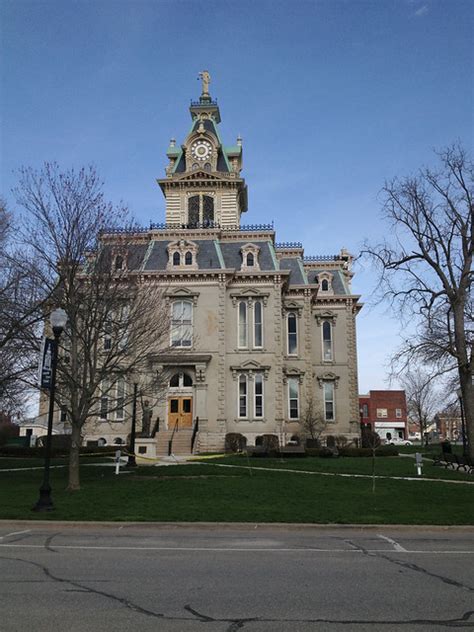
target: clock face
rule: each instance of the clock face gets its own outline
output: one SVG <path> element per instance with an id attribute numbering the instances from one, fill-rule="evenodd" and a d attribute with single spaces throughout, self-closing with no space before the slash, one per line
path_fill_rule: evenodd
<path id="1" fill-rule="evenodd" d="M 209 158 L 212 152 L 212 147 L 211 143 L 205 140 L 200 140 L 193 143 L 191 149 L 191 153 L 194 158 L 200 161 L 203 161 Z"/>

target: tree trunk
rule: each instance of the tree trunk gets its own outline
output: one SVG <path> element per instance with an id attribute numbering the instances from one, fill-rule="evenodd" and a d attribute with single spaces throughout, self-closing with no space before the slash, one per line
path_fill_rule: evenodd
<path id="1" fill-rule="evenodd" d="M 472 383 L 473 376 L 471 371 L 465 370 L 463 371 L 460 367 L 459 372 L 460 383 L 464 417 L 464 425 L 467 437 L 469 454 L 470 458 L 474 460 L 474 386 Z"/>
<path id="2" fill-rule="evenodd" d="M 76 491 L 80 489 L 80 480 L 79 457 L 79 450 L 82 441 L 81 432 L 81 428 L 74 424 L 72 426 L 71 447 L 69 457 L 69 479 L 67 489 L 69 491 Z"/>
<path id="3" fill-rule="evenodd" d="M 469 455 L 474 460 L 474 397 L 473 372 L 469 360 L 466 342 L 464 314 L 464 301 L 460 301 L 454 308 L 454 334 L 458 360 L 458 367 L 461 396 L 464 412 L 464 420 L 468 443 Z M 471 357 L 472 360 L 472 351 L 470 351 Z"/>

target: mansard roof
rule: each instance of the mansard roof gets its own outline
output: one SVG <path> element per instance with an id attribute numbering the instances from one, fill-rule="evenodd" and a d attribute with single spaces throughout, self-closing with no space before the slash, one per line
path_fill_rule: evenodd
<path id="1" fill-rule="evenodd" d="M 301 259 L 297 258 L 281 258 L 280 261 L 280 269 L 290 271 L 290 276 L 289 281 L 290 285 L 301 285 L 308 284 L 308 280 L 304 271 L 302 264 Z"/>
<path id="2" fill-rule="evenodd" d="M 315 270 L 309 270 L 307 273 L 308 280 L 310 284 L 318 283 L 318 278 L 321 274 L 325 272 L 332 276 L 331 284 L 335 295 L 341 295 L 350 294 L 347 288 L 341 273 L 338 269 L 328 269 L 322 268 Z"/>
<path id="3" fill-rule="evenodd" d="M 166 234 L 167 239 L 157 239 L 160 235 L 153 231 L 141 230 L 136 236 L 141 235 L 141 241 L 126 243 L 121 239 L 115 241 L 113 233 L 108 234 L 102 252 L 112 262 L 116 250 L 126 251 L 126 267 L 128 271 L 156 272 L 168 270 L 169 258 L 168 246 L 181 240 L 191 243 L 197 247 L 196 263 L 198 270 L 233 270 L 240 272 L 242 268 L 242 249 L 252 244 L 258 247 L 258 266 L 254 271 L 260 273 L 280 271 L 286 275 L 290 286 L 316 285 L 322 274 L 326 273 L 331 276 L 333 295 L 351 295 L 344 272 L 336 267 L 324 265 L 325 260 L 321 258 L 321 268 L 313 262 L 310 269 L 304 267 L 304 259 L 299 256 L 285 256 L 276 258 L 272 237 L 267 234 L 260 235 L 256 232 L 246 235 L 244 239 L 234 240 L 236 234 L 232 233 L 233 238 L 218 229 L 213 229 L 213 238 L 201 238 L 190 229 L 186 232 L 179 230 L 173 236 L 167 229 Z M 197 269 L 188 269 L 190 274 Z M 178 270 L 187 270 L 184 266 Z"/>

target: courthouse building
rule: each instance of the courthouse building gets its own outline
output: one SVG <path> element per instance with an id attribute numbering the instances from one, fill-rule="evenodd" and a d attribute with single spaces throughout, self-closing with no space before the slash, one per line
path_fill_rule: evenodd
<path id="1" fill-rule="evenodd" d="M 222 450 L 227 433 L 242 433 L 250 446 L 265 433 L 277 435 L 282 445 L 300 431 L 300 423 L 310 400 L 327 423 L 324 435 L 344 435 L 350 439 L 359 437 L 359 413 L 356 340 L 356 316 L 361 307 L 358 296 L 352 292 L 351 255 L 343 248 L 337 255 L 305 255 L 302 243 L 277 243 L 273 225 L 247 224 L 247 187 L 242 175 L 243 151 L 241 138 L 231 145 L 224 145 L 219 129 L 220 110 L 209 94 L 208 77 L 205 72 L 200 100 L 190 103 L 191 128 L 181 145 L 172 139 L 166 153 L 169 160 L 163 177 L 157 181 L 165 200 L 165 221 L 128 236 L 129 244 L 125 262 L 122 255 L 115 265 L 165 287 L 170 314 L 170 349 L 152 359 L 149 370 L 167 374 L 167 391 L 153 406 L 152 422 L 159 416 L 161 428 L 152 439 L 138 442 L 142 452 L 154 442 L 162 454 L 171 430 L 177 426 L 184 438 L 199 418 L 195 452 Z M 130 430 L 129 423 L 115 418 L 99 419 L 87 429 L 85 438 L 113 444 L 125 439 Z M 105 243 L 112 244 L 117 237 L 113 232 L 102 237 Z"/>

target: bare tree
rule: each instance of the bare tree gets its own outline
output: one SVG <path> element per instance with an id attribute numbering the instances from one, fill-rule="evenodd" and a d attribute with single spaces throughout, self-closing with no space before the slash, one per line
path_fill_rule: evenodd
<path id="1" fill-rule="evenodd" d="M 420 368 L 413 367 L 403 375 L 400 380 L 405 392 L 407 401 L 408 415 L 409 419 L 419 429 L 422 447 L 426 442 L 426 436 L 427 430 L 436 412 L 439 408 L 439 399 L 433 375 L 427 373 Z"/>
<path id="2" fill-rule="evenodd" d="M 392 243 L 386 242 L 377 246 L 366 246 L 363 252 L 379 267 L 382 298 L 390 300 L 404 321 L 417 324 L 417 331 L 404 341 L 396 358 L 403 371 L 413 360 L 435 365 L 434 371 L 441 372 L 457 371 L 464 409 L 471 456 L 474 459 L 474 399 L 473 366 L 474 318 L 472 294 L 474 236 L 473 219 L 474 169 L 472 160 L 461 147 L 456 145 L 438 153 L 441 164 L 439 170 L 423 169 L 415 176 L 391 181 L 383 189 L 383 207 L 385 216 L 389 223 Z"/>
<path id="3" fill-rule="evenodd" d="M 133 230 L 119 232 L 114 229 L 127 218 L 127 211 L 122 207 L 115 207 L 105 200 L 100 179 L 93 168 L 61 172 L 57 164 L 46 164 L 42 170 L 23 169 L 16 193 L 18 201 L 26 212 L 22 239 L 34 253 L 40 277 L 50 296 L 49 309 L 60 306 L 66 311 L 68 322 L 60 341 L 60 350 L 57 374 L 57 405 L 64 410 L 71 425 L 71 447 L 69 465 L 69 490 L 80 489 L 79 451 L 86 425 L 109 418 L 112 412 L 120 410 L 124 422 L 134 383 L 140 382 L 140 393 L 151 398 L 159 393 L 160 376 L 152 369 L 151 357 L 167 344 L 169 335 L 168 310 L 164 309 L 163 290 L 132 268 L 128 271 L 127 260 L 132 259 L 137 237 Z"/>
<path id="4" fill-rule="evenodd" d="M 300 424 L 302 434 L 305 438 L 309 436 L 313 440 L 318 440 L 326 428 L 328 423 L 321 412 L 316 405 L 312 394 L 308 399 L 302 413 Z"/>
<path id="5" fill-rule="evenodd" d="M 17 413 L 22 409 L 28 394 L 28 384 L 32 379 L 37 363 L 37 357 L 34 348 L 42 328 L 42 307 L 47 297 L 47 292 L 36 282 L 35 267 L 28 253 L 16 247 L 16 228 L 4 202 L 0 200 L 0 410 Z"/>

